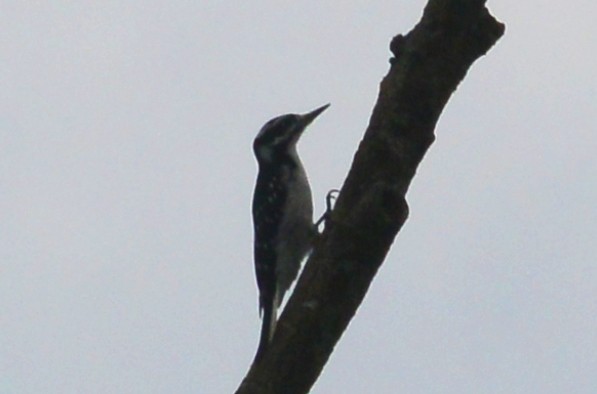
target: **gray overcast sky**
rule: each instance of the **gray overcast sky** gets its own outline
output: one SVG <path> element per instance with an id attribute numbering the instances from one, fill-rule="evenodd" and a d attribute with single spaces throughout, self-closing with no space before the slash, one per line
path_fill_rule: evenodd
<path id="1" fill-rule="evenodd" d="M 409 31 L 420 18 L 425 1 L 274 2 L 134 1 L 1 1 L 0 11 L 0 393 L 230 393 L 237 387 L 255 352 L 259 328 L 257 293 L 252 267 L 250 202 L 256 173 L 251 141 L 264 122 L 281 113 L 306 111 L 331 101 L 332 106 L 309 130 L 299 146 L 313 186 L 317 212 L 322 212 L 325 191 L 341 185 L 375 102 L 379 82 L 388 69 L 389 43 L 393 35 Z M 506 35 L 487 56 L 479 60 L 449 102 L 436 129 L 438 137 L 421 166 L 409 193 L 411 215 L 363 303 L 312 393 L 597 393 L 597 193 L 596 134 L 597 62 L 595 52 L 597 6 L 591 0 L 549 1 L 488 0 L 492 12 L 507 25 Z"/>

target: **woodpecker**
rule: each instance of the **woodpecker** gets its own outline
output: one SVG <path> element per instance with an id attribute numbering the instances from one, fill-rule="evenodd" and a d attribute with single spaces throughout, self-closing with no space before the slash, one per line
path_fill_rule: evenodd
<path id="1" fill-rule="evenodd" d="M 311 249 L 317 230 L 313 222 L 313 209 L 312 196 L 306 173 L 297 152 L 297 143 L 307 126 L 330 105 L 327 104 L 305 114 L 288 114 L 277 117 L 267 122 L 260 130 L 253 143 L 253 149 L 259 166 L 252 207 L 254 230 L 254 259 L 257 283 L 259 290 L 259 308 L 262 315 L 262 326 L 256 360 L 260 359 L 273 336 L 277 318 L 277 311 L 286 292 L 297 276 L 301 262 Z"/>

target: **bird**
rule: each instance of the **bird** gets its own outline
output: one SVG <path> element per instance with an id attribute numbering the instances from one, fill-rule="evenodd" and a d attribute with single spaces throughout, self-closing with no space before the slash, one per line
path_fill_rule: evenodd
<path id="1" fill-rule="evenodd" d="M 259 291 L 259 309 L 262 320 L 261 332 L 255 362 L 261 359 L 273 336 L 277 320 L 277 312 L 286 292 L 297 276 L 300 268 L 301 262 L 310 251 L 318 232 L 313 220 L 313 208 L 312 195 L 306 172 L 297 152 L 297 143 L 305 130 L 330 104 L 326 104 L 312 111 L 302 114 L 286 114 L 273 118 L 262 127 L 253 142 L 253 149 L 258 165 L 258 171 L 252 205 L 252 212 L 254 231 L 254 259 L 256 278 Z"/>

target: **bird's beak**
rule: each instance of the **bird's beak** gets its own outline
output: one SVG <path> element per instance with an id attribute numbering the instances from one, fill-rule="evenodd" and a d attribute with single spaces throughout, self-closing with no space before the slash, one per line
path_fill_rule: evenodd
<path id="1" fill-rule="evenodd" d="M 305 114 L 300 115 L 302 120 L 305 127 L 308 125 L 318 116 L 330 106 L 329 102 L 328 104 L 325 105 Z"/>

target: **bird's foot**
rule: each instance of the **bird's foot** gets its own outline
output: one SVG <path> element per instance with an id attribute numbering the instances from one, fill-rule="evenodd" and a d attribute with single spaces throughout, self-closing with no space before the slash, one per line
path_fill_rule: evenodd
<path id="1" fill-rule="evenodd" d="M 327 193 L 326 198 L 326 210 L 322 216 L 315 222 L 315 229 L 319 234 L 319 227 L 322 223 L 325 225 L 331 217 L 331 214 L 333 210 L 333 202 L 337 197 L 340 192 L 338 189 L 332 189 Z"/>

